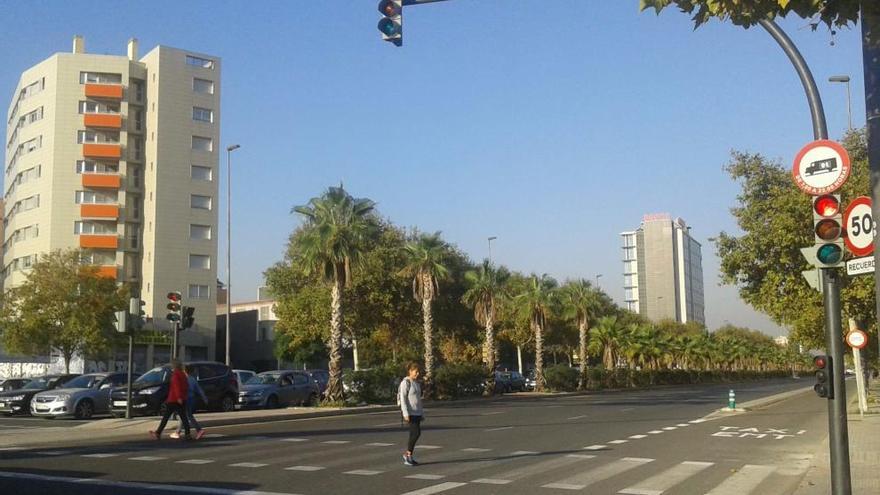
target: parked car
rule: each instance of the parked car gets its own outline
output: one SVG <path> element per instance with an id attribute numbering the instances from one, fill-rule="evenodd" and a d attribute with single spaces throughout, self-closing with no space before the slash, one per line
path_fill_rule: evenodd
<path id="1" fill-rule="evenodd" d="M 536 383 L 535 376 L 535 372 L 533 368 L 532 370 L 528 371 L 525 377 L 525 390 L 531 391 L 535 390 Z"/>
<path id="2" fill-rule="evenodd" d="M 508 384 L 507 392 L 520 391 L 526 391 L 526 380 L 523 375 L 516 371 L 506 371 L 501 373 L 505 378 Z"/>
<path id="3" fill-rule="evenodd" d="M 249 370 L 234 369 L 233 372 L 236 376 L 238 382 L 239 388 L 246 383 L 257 374 L 256 372 Z"/>
<path id="4" fill-rule="evenodd" d="M 510 381 L 508 376 L 504 373 L 495 370 L 494 375 L 494 382 L 495 384 L 494 393 L 497 394 L 507 393 L 510 392 Z"/>
<path id="5" fill-rule="evenodd" d="M 0 392 L 15 390 L 21 388 L 31 380 L 28 378 L 11 378 L 0 381 Z"/>
<path id="6" fill-rule="evenodd" d="M 208 399 L 208 404 L 199 404 L 211 410 L 230 411 L 234 410 L 238 395 L 238 385 L 236 376 L 230 368 L 223 363 L 204 361 L 185 363 L 195 368 L 195 374 Z M 151 415 L 160 414 L 164 412 L 171 374 L 171 369 L 169 365 L 163 365 L 155 368 L 140 376 L 132 385 L 132 415 Z M 126 408 L 127 387 L 121 387 L 113 390 L 111 394 L 111 414 L 118 417 L 124 416 Z"/>
<path id="7" fill-rule="evenodd" d="M 274 370 L 258 374 L 241 387 L 238 398 L 238 405 L 243 408 L 273 408 L 291 405 L 316 405 L 319 397 L 319 387 L 309 374 L 303 371 Z"/>
<path id="8" fill-rule="evenodd" d="M 319 397 L 323 397 L 329 380 L 329 371 L 321 369 L 310 369 L 304 371 L 317 383 L 319 390 Z"/>
<path id="9" fill-rule="evenodd" d="M 110 396 L 113 388 L 127 384 L 127 373 L 95 373 L 78 376 L 55 389 L 37 393 L 32 400 L 30 406 L 31 415 L 49 418 L 72 416 L 78 419 L 89 419 L 96 414 L 108 414 L 110 410 Z"/>
<path id="10" fill-rule="evenodd" d="M 52 390 L 62 385 L 68 381 L 80 375 L 77 374 L 53 374 L 33 378 L 25 385 L 22 388 L 0 393 L 0 413 L 11 414 L 28 414 L 30 411 L 30 403 L 33 397 L 38 393 L 45 390 Z"/>

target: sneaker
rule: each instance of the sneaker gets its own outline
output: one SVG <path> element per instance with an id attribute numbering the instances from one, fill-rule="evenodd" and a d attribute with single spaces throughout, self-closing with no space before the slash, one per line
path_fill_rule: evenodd
<path id="1" fill-rule="evenodd" d="M 407 455 L 408 454 L 403 454 L 403 461 L 405 465 L 410 466 L 415 466 L 415 465 L 412 460 L 411 456 Z"/>
<path id="2" fill-rule="evenodd" d="M 160 437 L 161 435 L 155 431 L 150 430 L 149 433 L 150 437 L 154 440 L 160 440 Z"/>
<path id="3" fill-rule="evenodd" d="M 205 434 L 205 430 L 203 429 L 199 429 L 201 430 L 197 430 L 195 438 L 198 440 L 200 440 Z"/>
<path id="4" fill-rule="evenodd" d="M 180 433 L 176 432 L 172 432 L 174 433 L 169 434 L 169 437 L 173 439 L 179 439 L 180 437 Z"/>
<path id="5" fill-rule="evenodd" d="M 409 457 L 409 462 L 410 460 L 411 465 L 416 466 L 420 464 L 420 463 L 415 460 L 411 454 Z"/>

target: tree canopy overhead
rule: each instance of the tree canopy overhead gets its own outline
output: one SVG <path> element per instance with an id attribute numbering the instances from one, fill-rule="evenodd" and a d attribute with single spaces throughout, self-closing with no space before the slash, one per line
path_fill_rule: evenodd
<path id="1" fill-rule="evenodd" d="M 658 13 L 673 3 L 683 12 L 691 15 L 696 27 L 714 18 L 724 21 L 728 20 L 734 24 L 747 28 L 756 24 L 761 20 L 787 16 L 792 13 L 806 19 L 815 18 L 826 25 L 841 27 L 856 23 L 859 17 L 860 0 L 640 0 L 640 11 L 652 8 Z"/>

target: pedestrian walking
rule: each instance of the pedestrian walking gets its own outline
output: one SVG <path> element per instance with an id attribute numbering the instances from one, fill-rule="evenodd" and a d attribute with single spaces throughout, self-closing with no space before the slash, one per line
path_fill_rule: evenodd
<path id="1" fill-rule="evenodd" d="M 191 429 L 194 428 L 196 432 L 195 439 L 201 439 L 205 432 L 194 416 L 194 413 L 197 408 L 199 399 L 206 404 L 208 400 L 195 375 L 195 370 L 192 365 L 184 367 L 188 383 L 188 391 L 186 405 L 186 418 L 188 421 Z M 176 431 L 168 435 L 172 438 L 179 439 L 184 427 L 183 417 L 180 417 Z"/>
<path id="2" fill-rule="evenodd" d="M 398 395 L 398 400 L 404 421 L 409 424 L 409 437 L 407 449 L 403 455 L 404 464 L 408 466 L 415 466 L 419 464 L 413 457 L 415 446 L 421 434 L 421 423 L 423 419 L 423 413 L 421 387 L 417 380 L 420 375 L 420 366 L 415 362 L 410 362 L 407 367 L 407 376 L 403 378 L 399 386 Z"/>
<path id="3" fill-rule="evenodd" d="M 186 374 L 183 372 L 181 363 L 177 360 L 172 360 L 170 365 L 172 370 L 168 394 L 165 403 L 165 410 L 159 426 L 157 430 L 149 432 L 151 437 L 158 441 L 171 415 L 177 413 L 183 423 L 186 439 L 191 439 L 190 432 L 190 427 L 185 408 L 185 403 L 188 393 L 188 382 Z"/>

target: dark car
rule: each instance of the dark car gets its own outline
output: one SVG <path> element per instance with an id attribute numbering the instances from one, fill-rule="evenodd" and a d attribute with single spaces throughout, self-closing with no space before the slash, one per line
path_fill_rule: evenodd
<path id="1" fill-rule="evenodd" d="M 198 382 L 208 398 L 208 404 L 200 404 L 201 408 L 206 408 L 210 410 L 230 411 L 234 409 L 238 396 L 238 385 L 236 376 L 230 368 L 224 364 L 216 362 L 201 361 L 184 364 L 194 368 Z M 169 365 L 165 365 L 154 368 L 141 376 L 132 384 L 132 415 L 156 415 L 164 412 L 171 374 L 171 369 Z M 111 414 L 118 417 L 124 416 L 127 403 L 127 387 L 121 387 L 113 390 L 111 397 Z"/>
<path id="2" fill-rule="evenodd" d="M 317 383 L 319 390 L 319 396 L 322 397 L 326 389 L 327 385 L 329 381 L 329 371 L 321 369 L 310 369 L 304 371 Z"/>
<path id="3" fill-rule="evenodd" d="M 32 379 L 26 378 L 11 378 L 0 381 L 0 392 L 15 390 L 21 388 L 28 383 Z"/>
<path id="4" fill-rule="evenodd" d="M 505 392 L 510 392 L 517 391 L 521 392 L 526 390 L 526 379 L 523 375 L 516 371 L 507 371 L 501 372 L 508 384 L 508 388 Z"/>
<path id="5" fill-rule="evenodd" d="M 239 404 L 241 408 L 258 407 L 273 408 L 291 405 L 317 405 L 319 394 L 318 384 L 304 371 L 275 370 L 257 374 L 241 387 L 239 393 Z"/>
<path id="6" fill-rule="evenodd" d="M 21 388 L 0 393 L 0 413 L 11 414 L 29 414 L 30 410 L 30 403 L 33 397 L 38 393 L 47 390 L 52 390 L 62 385 L 68 381 L 80 375 L 76 374 L 52 374 L 33 378 L 25 385 Z"/>

